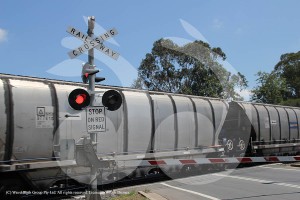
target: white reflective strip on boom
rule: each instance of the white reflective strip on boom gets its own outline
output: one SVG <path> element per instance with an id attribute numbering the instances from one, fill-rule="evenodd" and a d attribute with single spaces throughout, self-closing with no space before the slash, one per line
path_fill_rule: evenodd
<path id="1" fill-rule="evenodd" d="M 145 167 L 162 166 L 160 167 L 169 166 L 194 165 L 209 164 L 222 164 L 245 163 L 267 163 L 290 162 L 295 162 L 300 161 L 300 156 L 272 156 L 268 157 L 235 157 L 213 158 L 208 158 L 174 159 L 169 159 L 171 158 L 166 159 L 148 160 L 129 160 L 131 159 L 123 160 L 115 160 L 112 158 L 106 161 L 115 161 L 117 166 L 120 168 L 131 167 L 135 167 L 139 166 L 141 167 Z M 23 170 L 44 168 L 73 166 L 77 165 L 75 160 L 65 160 L 61 161 L 50 161 L 28 162 L 22 162 L 14 164 L 8 165 L 9 164 L 0 165 L 0 172 L 9 171 L 14 171 Z"/>
<path id="2" fill-rule="evenodd" d="M 168 159 L 146 160 L 132 160 L 116 161 L 118 166 L 122 167 L 127 166 L 127 167 L 142 166 L 146 167 L 155 166 L 168 166 L 183 165 L 187 165 L 214 164 L 224 164 L 245 163 L 264 163 L 285 162 L 293 162 L 300 161 L 300 156 L 271 156 L 269 157 L 235 157 L 213 158 L 205 158 L 183 159 Z"/>

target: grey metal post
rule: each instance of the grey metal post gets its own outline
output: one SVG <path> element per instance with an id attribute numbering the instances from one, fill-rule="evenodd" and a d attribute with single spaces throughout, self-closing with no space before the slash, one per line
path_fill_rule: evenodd
<path id="1" fill-rule="evenodd" d="M 94 28 L 95 18 L 94 16 L 90 16 L 89 18 L 88 16 L 88 29 L 87 33 L 92 39 L 94 35 Z M 88 89 L 93 92 L 94 91 L 95 91 L 95 80 L 96 74 L 89 76 L 89 87 Z M 94 48 L 93 48 L 88 51 L 88 63 L 92 66 L 94 66 Z M 94 106 L 94 104 L 95 94 L 93 93 L 90 96 L 90 106 Z M 96 133 L 90 133 L 90 138 L 91 136 L 92 141 L 97 142 L 97 137 Z M 94 67 L 93 68 L 94 70 Z"/>
<path id="2" fill-rule="evenodd" d="M 96 166 L 92 166 L 90 176 L 91 174 L 91 181 L 92 187 L 91 185 L 92 191 L 93 192 L 98 192 L 97 187 L 97 170 L 99 170 L 94 167 Z M 88 16 L 88 29 L 87 33 L 92 39 L 94 35 L 94 30 L 95 18 L 94 16 L 90 16 L 89 18 Z M 88 85 L 90 91 L 94 92 L 95 90 L 95 78 L 96 74 L 89 76 L 89 87 Z M 91 66 L 94 66 L 94 48 L 93 48 L 88 51 L 88 61 Z M 87 196 L 87 200 L 100 200 L 101 198 L 100 194 L 95 194 L 95 193 Z M 95 133 L 90 133 L 90 135 L 91 141 L 96 143 L 97 144 L 97 134 Z M 93 93 L 90 96 L 90 106 L 94 106 L 94 104 L 95 94 Z M 95 147 L 97 153 L 97 145 Z M 94 69 L 94 68 L 95 67 L 91 68 Z"/>
<path id="3" fill-rule="evenodd" d="M 94 29 L 95 17 L 93 16 L 89 17 L 88 18 L 88 29 L 87 33 L 92 39 L 94 35 Z M 94 66 L 94 48 L 93 48 L 88 51 L 88 61 L 91 66 Z M 95 76 L 97 75 L 93 74 L 95 75 L 89 76 L 89 89 L 90 91 L 94 91 L 95 89 Z M 93 106 L 94 102 L 95 94 L 92 94 L 90 95 L 91 99 L 91 106 Z"/>

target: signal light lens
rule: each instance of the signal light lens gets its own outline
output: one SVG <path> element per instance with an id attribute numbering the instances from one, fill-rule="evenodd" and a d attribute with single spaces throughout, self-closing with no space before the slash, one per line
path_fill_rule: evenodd
<path id="1" fill-rule="evenodd" d="M 82 89 L 75 89 L 70 93 L 68 98 L 69 104 L 73 109 L 77 110 L 81 110 L 86 107 L 90 104 L 90 98 L 89 94 L 86 90 Z"/>
<path id="2" fill-rule="evenodd" d="M 107 110 L 111 111 L 115 111 L 115 110 L 119 109 L 122 103 L 122 98 L 120 94 L 115 90 L 107 90 L 103 95 L 102 99 L 102 103 L 106 108 L 107 106 Z"/>
<path id="3" fill-rule="evenodd" d="M 75 101 L 76 101 L 77 104 L 81 104 L 84 103 L 85 99 L 86 99 L 86 95 L 85 94 L 81 94 L 77 96 Z"/>

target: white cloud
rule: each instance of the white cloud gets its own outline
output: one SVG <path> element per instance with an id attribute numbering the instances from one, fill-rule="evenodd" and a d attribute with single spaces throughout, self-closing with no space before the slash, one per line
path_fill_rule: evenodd
<path id="1" fill-rule="evenodd" d="M 253 93 L 249 90 L 245 89 L 241 91 L 237 90 L 236 91 L 240 96 L 244 98 L 244 101 L 249 101 L 251 96 L 252 96 Z"/>
<path id="2" fill-rule="evenodd" d="M 222 21 L 218 19 L 214 19 L 213 22 L 213 28 L 218 29 L 219 29 L 223 27 L 223 22 Z"/>
<path id="3" fill-rule="evenodd" d="M 4 29 L 1 29 L 0 27 L 0 42 L 3 42 L 7 40 L 7 36 L 8 32 Z"/>

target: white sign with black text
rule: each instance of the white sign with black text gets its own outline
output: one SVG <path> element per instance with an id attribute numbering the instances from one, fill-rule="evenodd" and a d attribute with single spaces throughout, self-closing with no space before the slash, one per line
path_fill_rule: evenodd
<path id="1" fill-rule="evenodd" d="M 37 106 L 35 112 L 36 110 L 36 128 L 53 128 L 54 126 L 54 110 L 52 106 Z"/>
<path id="2" fill-rule="evenodd" d="M 103 42 L 113 37 L 118 34 L 118 31 L 114 28 L 111 29 L 103 34 L 96 37 L 94 39 L 85 34 L 77 29 L 72 27 L 68 27 L 67 32 L 77 38 L 83 41 L 85 43 L 84 44 L 68 53 L 69 57 L 72 59 L 76 57 L 93 48 L 95 48 L 110 57 L 116 60 L 118 59 L 119 55 L 117 52 L 103 45 Z"/>
<path id="3" fill-rule="evenodd" d="M 105 111 L 105 107 L 103 106 L 90 106 L 92 107 L 87 107 L 86 111 L 87 115 L 86 119 L 87 121 L 87 132 L 105 132 L 106 130 L 106 124 Z"/>

